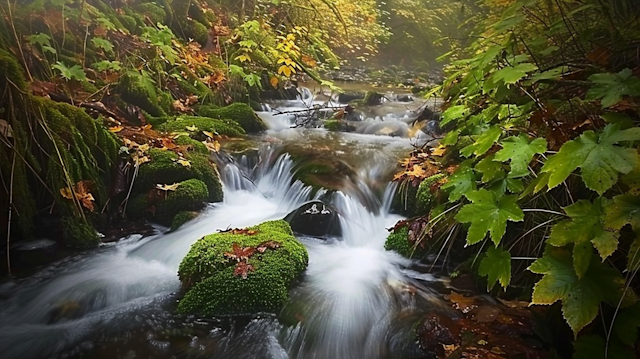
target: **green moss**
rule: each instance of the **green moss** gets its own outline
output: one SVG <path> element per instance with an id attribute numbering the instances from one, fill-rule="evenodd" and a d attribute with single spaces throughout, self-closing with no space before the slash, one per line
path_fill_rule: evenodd
<path id="1" fill-rule="evenodd" d="M 157 22 L 163 23 L 165 22 L 167 15 L 164 9 L 160 6 L 154 2 L 147 2 L 139 4 L 134 7 L 137 11 L 143 14 L 148 17 L 150 21 L 154 24 L 159 23 Z"/>
<path id="2" fill-rule="evenodd" d="M 208 155 L 209 151 L 207 147 L 201 142 L 191 138 L 185 135 L 182 135 L 173 140 L 178 145 L 184 146 L 188 146 L 188 150 L 199 154 Z"/>
<path id="3" fill-rule="evenodd" d="M 174 231 L 180 228 L 181 226 L 190 221 L 198 216 L 198 212 L 192 211 L 181 211 L 175 215 L 171 223 L 170 230 Z"/>
<path id="4" fill-rule="evenodd" d="M 155 84 L 151 78 L 147 75 L 138 73 L 134 71 L 127 71 L 120 79 L 117 89 L 120 93 L 123 100 L 134 105 L 138 106 L 148 113 L 153 116 L 166 116 L 166 112 L 159 106 L 158 96 L 155 88 Z"/>
<path id="5" fill-rule="evenodd" d="M 415 205 L 417 214 L 427 214 L 430 210 L 436 198 L 434 193 L 431 190 L 431 186 L 446 176 L 443 174 L 436 174 L 425 179 L 421 182 L 416 195 Z"/>
<path id="6" fill-rule="evenodd" d="M 245 130 L 236 122 L 225 119 L 220 119 L 207 117 L 191 116 L 179 116 L 174 119 L 167 121 L 158 127 L 160 130 L 172 132 L 177 131 L 186 131 L 187 127 L 195 126 L 197 129 L 232 137 L 237 137 L 245 134 Z"/>
<path id="7" fill-rule="evenodd" d="M 205 203 L 209 197 L 209 193 L 205 183 L 197 179 L 190 179 L 179 183 L 180 184 L 175 191 L 168 191 L 165 199 L 160 199 L 155 205 L 155 213 L 153 217 L 158 223 L 165 224 L 171 224 L 175 215 L 182 211 L 197 211 L 203 208 Z"/>
<path id="8" fill-rule="evenodd" d="M 257 133 L 266 130 L 267 128 L 263 121 L 258 117 L 248 104 L 242 103 L 235 103 L 222 108 L 214 108 L 210 106 L 200 106 L 198 109 L 198 113 L 203 116 L 221 119 L 229 119 L 235 121 L 248 133 Z"/>
<path id="9" fill-rule="evenodd" d="M 209 31 L 206 26 L 194 20 L 190 20 L 186 22 L 186 27 L 185 31 L 187 36 L 193 39 L 202 45 L 206 45 L 208 41 L 209 35 Z"/>
<path id="10" fill-rule="evenodd" d="M 419 246 L 415 246 L 409 239 L 408 234 L 409 229 L 406 225 L 400 228 L 393 231 L 387 238 L 384 246 L 386 250 L 394 251 L 407 258 L 419 258 L 423 257 L 427 252 Z"/>
<path id="11" fill-rule="evenodd" d="M 5 89 L 12 83 L 16 86 L 21 90 L 26 91 L 27 89 L 27 83 L 24 76 L 23 69 L 13 55 L 6 51 L 0 48 L 0 88 Z"/>
<path id="12" fill-rule="evenodd" d="M 95 247 L 101 242 L 94 228 L 84 219 L 72 218 L 66 218 L 62 220 L 63 238 L 64 243 L 67 247 L 76 248 L 90 248 Z"/>
<path id="13" fill-rule="evenodd" d="M 328 120 L 323 123 L 324 128 L 325 128 L 330 131 L 341 131 L 343 126 L 342 127 L 342 122 L 339 120 Z"/>
<path id="14" fill-rule="evenodd" d="M 220 202 L 223 198 L 222 188 L 217 171 L 214 164 L 209 161 L 208 156 L 196 153 L 190 154 L 186 159 L 190 162 L 190 166 L 185 166 L 177 163 L 178 157 L 176 153 L 169 151 L 164 151 L 157 149 L 151 149 L 148 155 L 151 161 L 140 166 L 138 176 L 135 181 L 134 190 L 138 193 L 144 193 L 149 190 L 155 188 L 157 184 L 170 184 L 184 181 L 193 178 L 198 179 L 205 183 L 209 194 L 208 201 L 213 202 Z"/>
<path id="15" fill-rule="evenodd" d="M 253 235 L 226 233 L 217 233 L 204 237 L 195 243 L 180 265 L 179 276 L 187 293 L 180 302 L 178 310 L 182 312 L 196 312 L 206 315 L 270 312 L 278 311 L 288 299 L 288 289 L 308 264 L 308 254 L 304 246 L 293 237 L 291 229 L 287 223 L 281 220 L 268 222 L 249 228 L 258 232 Z M 256 270 L 249 272 L 246 279 L 233 274 L 236 262 L 226 258 L 223 253 L 232 251 L 233 242 L 243 247 L 254 246 L 269 240 L 280 242 L 280 249 L 268 249 L 263 253 L 256 252 L 248 261 Z"/>
<path id="16" fill-rule="evenodd" d="M 209 55 L 208 60 L 209 65 L 217 69 L 226 69 L 227 67 L 226 63 L 217 55 L 213 53 Z"/>

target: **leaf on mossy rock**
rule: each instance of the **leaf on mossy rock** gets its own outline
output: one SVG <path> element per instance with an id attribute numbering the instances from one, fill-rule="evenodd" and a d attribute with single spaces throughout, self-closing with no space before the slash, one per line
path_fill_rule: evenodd
<path id="1" fill-rule="evenodd" d="M 540 172 L 549 173 L 548 188 L 552 189 L 564 181 L 576 168 L 580 167 L 582 171 L 582 177 L 586 186 L 601 195 L 613 186 L 618 180 L 618 173 L 626 174 L 632 171 L 636 166 L 640 165 L 640 157 L 635 149 L 618 146 L 619 142 L 640 141 L 640 128 L 632 128 L 621 131 L 618 124 L 608 124 L 600 134 L 590 131 L 584 132 L 579 138 L 566 142 L 561 148 L 559 152 L 549 158 Z"/>
<path id="2" fill-rule="evenodd" d="M 467 235 L 467 245 L 472 245 L 483 240 L 488 232 L 496 246 L 499 244 L 506 231 L 507 222 L 510 221 L 518 222 L 524 220 L 524 214 L 520 207 L 516 204 L 518 198 L 515 196 L 503 196 L 499 198 L 494 192 L 483 189 L 467 193 L 467 198 L 473 202 L 462 207 L 454 219 L 463 223 L 471 223 Z"/>
<path id="3" fill-rule="evenodd" d="M 604 218 L 605 212 L 604 208 L 607 200 L 602 198 L 598 198 L 592 203 L 586 200 L 580 200 L 574 204 L 564 208 L 564 210 L 572 219 L 560 222 L 553 226 L 547 243 L 554 246 L 561 247 L 573 243 L 574 247 L 573 254 L 573 261 L 575 270 L 578 277 L 582 277 L 587 270 L 591 260 L 592 246 L 597 249 L 603 261 L 613 253 L 618 248 L 618 232 L 609 230 L 604 227 Z"/>
<path id="4" fill-rule="evenodd" d="M 240 262 L 248 260 L 255 252 L 255 247 L 241 247 L 238 243 L 234 242 L 232 245 L 232 252 L 226 252 L 222 255 L 226 258 Z"/>
<path id="5" fill-rule="evenodd" d="M 600 302 L 605 301 L 613 305 L 617 305 L 621 297 L 625 295 L 623 302 L 628 302 L 633 296 L 632 290 L 625 294 L 624 290 L 625 280 L 616 269 L 603 265 L 598 261 L 592 260 L 584 276 L 580 279 L 575 272 L 571 253 L 565 249 L 549 247 L 543 257 L 538 259 L 528 268 L 531 272 L 544 275 L 535 285 L 532 297 L 532 304 L 549 305 L 561 300 L 563 316 L 576 335 L 583 328 L 594 320 L 598 313 Z"/>
<path id="6" fill-rule="evenodd" d="M 73 186 L 73 190 L 69 187 L 64 187 L 59 190 L 61 195 L 66 199 L 71 200 L 75 198 L 85 208 L 92 212 L 95 210 L 94 205 L 95 200 L 89 189 L 92 185 L 92 181 L 80 181 Z"/>
<path id="7" fill-rule="evenodd" d="M 248 273 L 254 271 L 255 271 L 255 269 L 252 265 L 247 263 L 247 262 L 242 261 L 242 262 L 237 263 L 234 270 L 234 276 L 241 276 L 243 280 L 248 278 Z"/>
<path id="8" fill-rule="evenodd" d="M 500 248 L 490 247 L 487 251 L 479 266 L 478 273 L 482 276 L 487 276 L 487 289 L 491 290 L 495 284 L 495 283 L 499 281 L 501 286 L 506 289 L 510 282 L 511 276 L 511 256 L 509 252 Z"/>
<path id="9" fill-rule="evenodd" d="M 156 184 L 156 188 L 163 191 L 174 191 L 179 187 L 181 183 L 175 183 L 170 185 L 168 184 Z"/>
<path id="10" fill-rule="evenodd" d="M 510 161 L 511 169 L 509 173 L 509 178 L 516 178 L 528 175 L 529 173 L 528 166 L 535 154 L 541 154 L 545 152 L 547 147 L 547 143 L 545 139 L 541 138 L 536 138 L 530 142 L 526 135 L 507 137 L 500 144 L 503 148 L 495 154 L 494 161 L 505 162 Z"/>

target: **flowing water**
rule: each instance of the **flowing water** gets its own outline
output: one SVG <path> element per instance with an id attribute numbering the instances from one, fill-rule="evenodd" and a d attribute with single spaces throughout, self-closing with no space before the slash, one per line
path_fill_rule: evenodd
<path id="1" fill-rule="evenodd" d="M 142 239 L 140 235 L 134 235 L 90 253 L 68 258 L 20 281 L 12 296 L 0 303 L 0 352 L 3 358 L 172 358 L 181 357 L 206 358 L 341 359 L 419 357 L 411 335 L 411 323 L 419 311 L 438 304 L 428 287 L 436 278 L 412 271 L 410 261 L 384 249 L 387 230 L 402 218 L 391 211 L 396 185 L 388 182 L 398 159 L 409 151 L 415 138 L 368 135 L 367 126 L 378 123 L 408 126 L 411 113 L 396 104 L 389 104 L 383 118 L 367 118 L 360 127 L 362 133 L 331 133 L 321 129 L 290 129 L 295 118 L 270 112 L 260 113 L 271 129 L 257 141 L 262 144 L 254 155 L 238 155 L 235 160 L 219 166 L 224 186 L 224 202 L 210 205 L 198 218 L 172 234 L 159 227 L 156 235 Z M 311 256 L 309 266 L 299 285 L 292 292 L 290 301 L 279 315 L 263 315 L 252 318 L 204 318 L 174 314 L 180 286 L 176 273 L 181 260 L 196 240 L 219 229 L 244 227 L 283 217 L 306 201 L 318 198 L 331 202 L 339 214 L 344 238 L 328 241 L 301 237 Z M 315 191 L 294 179 L 294 161 L 283 149 L 290 144 L 329 149 L 331 155 L 343 159 L 354 167 L 357 176 L 339 192 Z M 319 104 L 307 90 L 302 101 L 277 102 L 271 106 L 290 111 Z"/>

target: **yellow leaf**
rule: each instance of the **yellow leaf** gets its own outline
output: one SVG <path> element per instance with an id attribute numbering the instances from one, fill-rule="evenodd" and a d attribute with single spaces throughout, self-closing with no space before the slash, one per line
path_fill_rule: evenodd
<path id="1" fill-rule="evenodd" d="M 186 130 L 190 131 L 194 132 L 192 131 L 196 131 L 199 129 L 194 125 L 192 126 L 186 126 Z"/>
<path id="2" fill-rule="evenodd" d="M 315 67 L 317 64 L 316 60 L 315 59 L 311 57 L 306 55 L 302 55 L 301 58 L 301 59 L 307 66 L 311 67 Z"/>
<path id="3" fill-rule="evenodd" d="M 185 167 L 191 167 L 191 165 L 189 161 L 184 159 L 178 159 L 176 162 L 180 164 Z"/>
<path id="4" fill-rule="evenodd" d="M 273 75 L 270 79 L 270 83 L 272 87 L 276 88 L 279 82 L 278 78 L 274 76 Z"/>
<path id="5" fill-rule="evenodd" d="M 175 183 L 170 185 L 166 184 L 156 184 L 156 188 L 163 191 L 175 191 L 180 185 L 180 183 Z"/>
<path id="6" fill-rule="evenodd" d="M 286 77 L 290 77 L 291 75 L 291 69 L 289 66 L 283 65 L 278 69 L 278 73 L 281 74 L 285 75 Z"/>
<path id="7" fill-rule="evenodd" d="M 65 187 L 60 189 L 60 194 L 66 199 L 73 199 L 73 195 L 71 190 L 69 187 Z"/>
<path id="8" fill-rule="evenodd" d="M 242 62 L 250 62 L 251 60 L 251 59 L 247 54 L 243 54 L 238 56 L 234 59 Z"/>
<path id="9" fill-rule="evenodd" d="M 134 155 L 133 158 L 135 165 L 140 166 L 140 165 L 151 161 L 150 160 L 147 156 L 140 156 Z"/>
<path id="10" fill-rule="evenodd" d="M 115 127 L 110 127 L 109 130 L 110 132 L 115 133 L 119 132 L 123 130 L 123 126 L 113 126 Z"/>
<path id="11" fill-rule="evenodd" d="M 220 149 L 220 145 L 219 142 L 215 141 L 203 141 L 203 143 L 209 150 L 210 151 L 218 153 Z"/>
<path id="12" fill-rule="evenodd" d="M 211 132 L 202 130 L 204 131 L 201 131 L 209 138 L 213 138 L 214 136 L 215 135 Z"/>
<path id="13" fill-rule="evenodd" d="M 431 149 L 431 154 L 435 156 L 442 156 L 446 151 L 446 146 L 440 145 L 436 148 Z"/>

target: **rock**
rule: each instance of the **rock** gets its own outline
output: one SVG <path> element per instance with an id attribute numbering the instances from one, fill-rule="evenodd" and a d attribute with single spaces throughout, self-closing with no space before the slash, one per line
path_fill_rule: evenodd
<path id="1" fill-rule="evenodd" d="M 401 102 L 410 102 L 414 101 L 412 96 L 410 95 L 406 95 L 407 94 L 403 95 L 398 95 L 396 99 L 396 101 Z"/>
<path id="2" fill-rule="evenodd" d="M 365 93 L 363 92 L 354 92 L 346 93 L 347 92 L 338 94 L 338 98 L 337 99 L 339 103 L 348 103 L 352 101 L 357 100 L 364 99 L 365 97 Z"/>
<path id="3" fill-rule="evenodd" d="M 297 209 L 289 213 L 284 220 L 289 223 L 294 233 L 324 238 L 328 236 L 342 236 L 342 231 L 337 212 L 333 206 L 324 203 L 316 200 L 304 204 Z"/>
<path id="4" fill-rule="evenodd" d="M 418 245 L 416 246 L 409 238 L 409 225 L 405 225 L 398 228 L 395 228 L 388 236 L 385 242 L 384 248 L 390 251 L 394 251 L 403 256 L 410 259 L 423 257 L 427 252 L 423 246 Z"/>
<path id="5" fill-rule="evenodd" d="M 428 354 L 435 355 L 441 354 L 442 349 L 442 345 L 451 345 L 457 343 L 460 332 L 460 327 L 456 324 L 452 318 L 444 314 L 438 313 L 431 313 L 426 315 L 418 325 L 416 332 L 418 336 L 418 340 L 420 345 Z"/>
<path id="6" fill-rule="evenodd" d="M 262 312 L 278 313 L 288 299 L 289 291 L 295 280 L 308 266 L 308 254 L 305 247 L 294 236 L 291 228 L 287 222 L 281 220 L 268 222 L 242 230 L 235 229 L 206 236 L 194 243 L 180 265 L 178 272 L 185 295 L 179 302 L 178 311 L 184 313 L 197 313 L 208 316 L 217 315 L 254 314 Z"/>
<path id="7" fill-rule="evenodd" d="M 18 243 L 11 248 L 12 255 L 12 265 L 25 266 L 35 266 L 44 264 L 54 259 L 57 247 L 57 243 L 49 239 L 43 238 Z"/>
<path id="8" fill-rule="evenodd" d="M 365 96 L 363 102 L 364 105 L 371 106 L 376 105 L 380 105 L 382 104 L 382 100 L 384 96 L 374 91 L 368 91 Z"/>
<path id="9" fill-rule="evenodd" d="M 201 106 L 197 109 L 199 115 L 217 119 L 223 119 L 235 121 L 243 128 L 245 132 L 250 134 L 262 132 L 267 129 L 267 127 L 262 120 L 258 117 L 250 106 L 244 103 L 233 103 L 233 104 L 220 108 L 215 108 L 211 106 Z"/>

